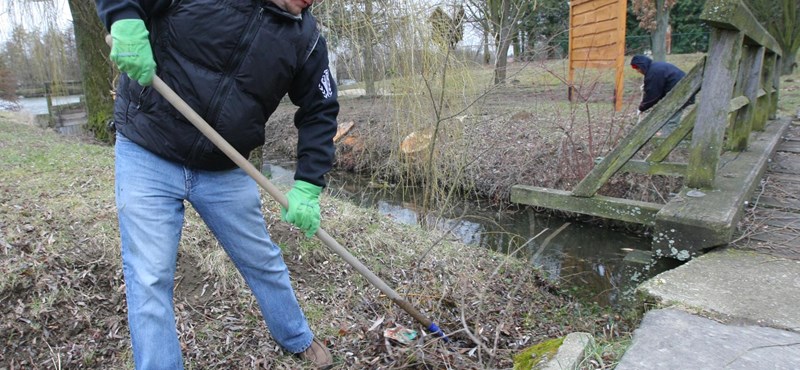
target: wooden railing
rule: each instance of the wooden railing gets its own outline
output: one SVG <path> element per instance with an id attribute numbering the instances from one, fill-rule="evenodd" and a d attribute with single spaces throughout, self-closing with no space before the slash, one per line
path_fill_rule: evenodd
<path id="1" fill-rule="evenodd" d="M 654 251 L 668 249 L 685 257 L 699 250 L 728 242 L 741 214 L 742 205 L 749 197 L 759 180 L 782 129 L 766 128 L 767 119 L 774 118 L 777 107 L 779 81 L 776 69 L 781 57 L 780 47 L 770 34 L 762 27 L 741 0 L 707 0 L 701 18 L 712 28 L 708 53 L 687 74 L 615 148 L 598 162 L 595 166 L 571 192 L 523 185 L 512 187 L 513 202 L 654 226 L 654 234 L 663 236 L 654 240 Z M 597 195 L 598 190 L 617 172 L 634 172 L 655 175 L 681 176 L 685 178 L 685 188 L 665 205 Z M 671 117 L 683 109 L 692 96 L 697 96 L 697 103 L 684 114 L 677 128 L 665 138 L 653 141 L 655 135 Z M 687 163 L 664 162 L 675 148 L 691 135 Z M 648 143 L 656 144 L 644 160 L 635 160 L 634 156 Z M 751 142 L 754 131 L 763 133 L 757 142 Z M 719 176 L 723 154 L 727 165 Z"/>
<path id="2" fill-rule="evenodd" d="M 83 93 L 82 81 L 78 80 L 65 80 L 63 81 L 54 81 L 42 83 L 30 84 L 26 84 L 18 87 L 17 94 L 26 97 L 43 97 L 47 94 L 68 95 L 78 95 Z"/>
<path id="3" fill-rule="evenodd" d="M 780 47 L 774 39 L 760 24 L 741 0 L 708 0 L 700 18 L 712 26 L 706 68 L 703 79 L 692 140 L 686 182 L 689 188 L 712 188 L 724 143 L 726 149 L 739 151 L 746 150 L 751 129 L 762 129 L 767 117 L 775 112 L 777 106 L 778 82 L 775 67 L 781 54 Z M 728 116 L 731 99 L 746 98 L 747 103 L 738 108 L 729 127 Z M 758 96 L 763 84 L 766 98 L 759 101 Z M 728 141 L 723 143 L 727 127 Z"/>

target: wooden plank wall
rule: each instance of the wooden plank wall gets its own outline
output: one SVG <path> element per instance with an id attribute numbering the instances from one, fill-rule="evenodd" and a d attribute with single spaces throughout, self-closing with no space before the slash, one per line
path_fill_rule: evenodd
<path id="1" fill-rule="evenodd" d="M 615 109 L 619 112 L 622 108 L 622 99 L 624 78 L 625 56 L 625 36 L 627 0 L 573 0 L 570 4 L 569 61 L 568 81 L 570 85 L 569 96 L 573 99 L 575 68 L 586 68 L 615 69 Z"/>

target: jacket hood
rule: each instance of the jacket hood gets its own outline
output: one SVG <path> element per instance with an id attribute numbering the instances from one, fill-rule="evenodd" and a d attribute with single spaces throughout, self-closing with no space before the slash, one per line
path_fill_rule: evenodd
<path id="1" fill-rule="evenodd" d="M 639 68 L 640 70 L 646 74 L 649 69 L 650 65 L 652 64 L 652 60 L 648 57 L 643 55 L 636 55 L 632 58 L 631 62 L 631 66 L 635 66 Z"/>

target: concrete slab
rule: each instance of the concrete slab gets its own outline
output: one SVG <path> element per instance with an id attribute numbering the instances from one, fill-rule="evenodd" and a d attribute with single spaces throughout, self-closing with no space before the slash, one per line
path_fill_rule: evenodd
<path id="1" fill-rule="evenodd" d="M 729 249 L 723 249 L 700 256 L 677 268 L 660 274 L 639 286 L 639 291 L 661 302 L 662 306 L 674 305 L 696 312 L 700 312 L 725 322 L 735 322 L 759 325 L 789 330 L 800 333 L 800 261 L 767 255 L 754 252 Z M 800 356 L 796 364 L 796 368 L 800 368 Z"/>
<path id="2" fill-rule="evenodd" d="M 550 370 L 575 369 L 579 368 L 580 363 L 584 358 L 586 353 L 595 343 L 593 336 L 591 334 L 582 332 L 575 332 L 567 335 L 558 350 L 554 358 L 548 361 L 544 366 L 539 369 L 544 370 Z"/>
<path id="3" fill-rule="evenodd" d="M 616 370 L 701 369 L 747 369 L 797 370 L 800 365 L 800 334 L 788 331 L 758 326 L 745 326 L 727 325 L 674 309 L 660 309 L 647 312 L 639 328 L 634 332 L 632 344 L 615 368 Z"/>

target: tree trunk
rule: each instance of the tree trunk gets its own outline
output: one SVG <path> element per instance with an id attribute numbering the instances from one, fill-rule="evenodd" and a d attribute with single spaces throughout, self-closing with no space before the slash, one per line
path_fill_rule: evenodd
<path id="1" fill-rule="evenodd" d="M 497 53 L 494 74 L 494 84 L 501 84 L 505 82 L 507 74 L 507 69 L 508 51 L 510 47 L 511 40 L 506 36 L 505 38 L 501 38 Z"/>
<path id="2" fill-rule="evenodd" d="M 374 37 L 372 29 L 368 26 L 363 28 L 363 46 L 364 50 L 363 61 L 363 77 L 365 84 L 365 93 L 367 97 L 373 97 L 377 96 L 374 74 L 374 55 L 373 51 Z M 367 25 L 369 25 L 373 17 L 372 0 L 365 0 L 365 20 Z"/>
<path id="3" fill-rule="evenodd" d="M 514 60 L 521 61 L 524 55 L 523 38 L 521 32 L 516 32 L 514 37 L 512 41 L 513 45 L 513 52 Z"/>
<path id="4" fill-rule="evenodd" d="M 507 74 L 507 67 L 508 51 L 512 41 L 513 31 L 513 25 L 507 19 L 507 14 L 509 14 L 511 8 L 510 0 L 503 0 L 499 19 L 500 23 L 499 29 L 500 29 L 499 35 L 497 39 L 497 52 L 495 64 L 494 79 L 494 84 L 501 84 L 505 82 Z"/>
<path id="5" fill-rule="evenodd" d="M 374 74 L 373 67 L 374 57 L 371 43 L 369 40 L 365 45 L 363 65 L 363 76 L 365 84 L 365 94 L 369 97 L 373 97 L 377 95 L 376 91 Z"/>
<path id="6" fill-rule="evenodd" d="M 483 33 L 483 61 L 485 65 L 489 65 L 491 61 L 491 57 L 489 45 L 489 31 L 485 29 Z"/>
<path id="7" fill-rule="evenodd" d="M 780 75 L 788 75 L 792 74 L 797 66 L 796 62 L 797 58 L 797 50 L 793 53 L 783 50 L 783 54 L 785 54 L 781 57 L 780 68 Z"/>
<path id="8" fill-rule="evenodd" d="M 669 23 L 669 11 L 665 6 L 665 0 L 655 0 L 656 6 L 656 28 L 651 35 L 653 59 L 655 61 L 666 61 L 666 36 Z"/>
<path id="9" fill-rule="evenodd" d="M 104 37 L 107 33 L 97 14 L 94 1 L 88 0 L 68 0 L 73 19 L 76 44 L 80 62 L 81 76 L 88 119 L 87 127 L 96 139 L 106 142 L 114 141 L 107 129 L 107 123 L 113 118 L 113 101 L 109 91 L 113 88 L 114 71 L 108 58 L 110 48 L 105 42 Z"/>

